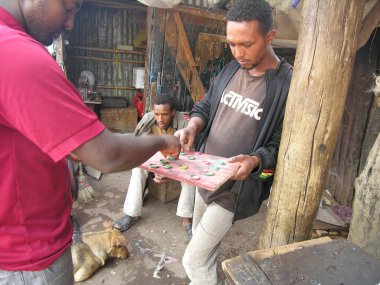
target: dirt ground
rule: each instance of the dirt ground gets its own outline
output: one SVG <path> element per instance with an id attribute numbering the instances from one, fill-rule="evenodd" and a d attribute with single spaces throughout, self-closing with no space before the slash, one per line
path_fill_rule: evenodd
<path id="1" fill-rule="evenodd" d="M 175 215 L 178 199 L 165 204 L 149 194 L 144 202 L 142 219 L 128 230 L 124 234 L 128 242 L 127 247 L 131 256 L 125 260 L 117 259 L 111 259 L 89 279 L 81 283 L 93 285 L 103 284 L 122 285 L 129 284 L 138 285 L 157 284 L 161 285 L 166 284 L 188 284 L 189 282 L 181 262 L 182 257 L 188 241 L 186 233 L 183 228 L 181 218 Z M 127 171 L 106 175 L 102 175 L 99 181 L 91 178 L 90 181 L 93 187 L 100 196 L 89 204 L 81 205 L 75 204 L 73 212 L 79 219 L 84 232 L 104 230 L 104 225 L 111 223 L 122 215 L 122 208 L 129 182 L 131 171 Z M 263 224 L 266 208 L 263 204 L 259 213 L 252 217 L 236 222 L 222 242 L 218 260 L 218 268 L 221 278 L 225 278 L 220 265 L 222 261 L 246 252 L 256 249 Z M 154 278 L 153 274 L 163 252 L 170 258 L 171 264 L 165 264 L 164 268 L 158 273 L 159 278 Z"/>

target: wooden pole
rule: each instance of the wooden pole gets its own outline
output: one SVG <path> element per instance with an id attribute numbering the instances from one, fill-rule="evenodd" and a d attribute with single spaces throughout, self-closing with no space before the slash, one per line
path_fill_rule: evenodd
<path id="1" fill-rule="evenodd" d="M 360 247 L 369 254 L 373 255 L 377 258 L 380 258 L 380 240 L 379 236 L 380 228 L 380 188 L 379 184 L 380 178 L 380 134 L 379 134 L 369 155 L 364 169 L 360 175 L 355 181 L 355 189 L 356 193 L 354 199 L 353 208 L 353 212 L 348 239 Z"/>
<path id="2" fill-rule="evenodd" d="M 311 238 L 312 224 L 316 215 L 323 190 L 328 168 L 333 154 L 342 116 L 356 50 L 357 40 L 363 14 L 365 0 L 305 0 L 303 4 L 301 27 L 298 43 L 295 65 L 284 121 L 284 125 L 275 178 L 269 204 L 264 230 L 261 236 L 259 248 L 267 248 L 279 246 L 305 240 Z"/>
<path id="3" fill-rule="evenodd" d="M 119 60 L 108 58 L 91 57 L 83 56 L 71 56 L 72 59 L 89 60 L 93 61 L 108 62 L 128 63 L 133 64 L 144 64 L 145 62 L 146 61 L 140 60 L 131 60 L 117 59 Z"/>
<path id="4" fill-rule="evenodd" d="M 133 51 L 118 49 L 110 49 L 98 48 L 79 46 L 73 46 L 72 49 L 77 50 L 81 50 L 98 52 L 111 53 L 115 53 L 115 51 L 116 51 L 121 54 L 131 54 L 145 56 L 145 52 L 137 51 Z"/>

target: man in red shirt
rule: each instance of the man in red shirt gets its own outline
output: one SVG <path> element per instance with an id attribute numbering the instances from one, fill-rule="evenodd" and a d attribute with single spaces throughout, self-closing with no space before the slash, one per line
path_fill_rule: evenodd
<path id="1" fill-rule="evenodd" d="M 76 89 L 66 78 L 60 68 L 45 49 L 62 31 L 72 29 L 75 15 L 84 0 L 0 0 L 0 181 L 0 284 L 73 284 L 73 275 L 70 248 L 72 237 L 72 226 L 70 220 L 70 213 L 72 205 L 70 175 L 67 166 L 66 155 L 73 154 L 85 163 L 105 173 L 133 168 L 142 163 L 160 149 L 165 155 L 178 155 L 180 147 L 178 140 L 173 136 L 167 135 L 139 137 L 117 136 L 108 131 L 92 111 L 85 106 Z"/>

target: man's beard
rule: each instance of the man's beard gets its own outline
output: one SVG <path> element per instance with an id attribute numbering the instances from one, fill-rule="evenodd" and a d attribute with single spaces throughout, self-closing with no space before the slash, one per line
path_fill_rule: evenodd
<path id="1" fill-rule="evenodd" d="M 242 69 L 249 71 L 255 68 L 256 68 L 257 64 L 254 64 L 250 67 L 245 67 L 241 65 L 240 65 Z"/>

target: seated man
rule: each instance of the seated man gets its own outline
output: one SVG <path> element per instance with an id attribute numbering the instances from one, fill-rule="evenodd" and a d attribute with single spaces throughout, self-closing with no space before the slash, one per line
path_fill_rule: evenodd
<path id="1" fill-rule="evenodd" d="M 184 128 L 187 121 L 180 117 L 174 108 L 174 99 L 168 94 L 161 94 L 156 96 L 154 103 L 154 111 L 146 114 L 141 120 L 137 126 L 135 132 L 135 136 L 154 134 L 154 135 L 173 134 L 178 129 Z M 128 190 L 123 209 L 124 216 L 120 218 L 114 223 L 113 227 L 121 231 L 126 231 L 140 218 L 142 209 L 143 199 L 143 195 L 148 177 L 149 172 L 140 168 L 133 168 Z M 183 218 L 183 225 L 190 240 L 192 236 L 192 220 L 195 192 L 195 188 L 189 184 L 182 183 L 182 189 L 179 200 L 176 214 Z M 154 180 L 157 184 L 163 182 L 166 178 L 156 175 Z"/>

